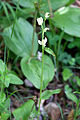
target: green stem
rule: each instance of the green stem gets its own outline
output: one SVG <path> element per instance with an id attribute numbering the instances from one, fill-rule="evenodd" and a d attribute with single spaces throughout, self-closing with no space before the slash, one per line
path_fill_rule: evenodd
<path id="1" fill-rule="evenodd" d="M 42 97 L 41 98 L 43 86 L 43 74 L 44 62 L 44 46 L 42 44 L 42 71 L 41 76 L 40 89 L 40 97 L 39 102 L 38 115 L 38 120 L 39 120 L 40 108 L 41 101 Z M 42 28 L 42 41 L 44 37 L 43 27 Z"/>
<path id="2" fill-rule="evenodd" d="M 61 44 L 64 33 L 64 31 L 62 31 L 59 38 L 58 47 L 57 51 L 56 60 L 57 67 L 59 70 L 59 66 L 58 57 L 60 53 Z"/>
<path id="3" fill-rule="evenodd" d="M 57 57 L 59 55 L 60 51 L 61 44 L 64 33 L 64 31 L 62 31 L 60 35 L 59 40 L 58 46 Z"/>
<path id="4" fill-rule="evenodd" d="M 48 0 L 48 4 L 51 16 L 53 16 L 52 5 L 51 7 L 51 2 L 52 1 Z"/>
<path id="5" fill-rule="evenodd" d="M 43 81 L 43 71 L 44 59 L 44 48 L 42 46 L 42 69 L 41 80 L 40 93 L 39 106 L 38 111 L 38 116 L 39 114 L 40 112 L 40 107 L 42 96 L 41 98 L 42 93 Z M 38 120 L 39 120 L 39 116 L 38 117 Z"/>

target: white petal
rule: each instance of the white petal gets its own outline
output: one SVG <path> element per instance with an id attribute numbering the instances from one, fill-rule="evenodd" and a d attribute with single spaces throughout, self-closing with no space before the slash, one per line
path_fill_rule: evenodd
<path id="1" fill-rule="evenodd" d="M 47 38 L 45 37 L 46 38 L 42 40 L 42 45 L 45 47 L 46 46 Z"/>
<path id="2" fill-rule="evenodd" d="M 38 40 L 38 42 L 41 46 L 42 45 L 42 41 Z"/>
<path id="3" fill-rule="evenodd" d="M 45 16 L 46 20 L 50 15 L 49 12 L 46 12 Z"/>
<path id="4" fill-rule="evenodd" d="M 48 29 L 49 31 L 49 28 L 45 28 L 44 31 L 45 33 Z"/>
<path id="5" fill-rule="evenodd" d="M 45 42 L 47 42 L 47 38 L 45 36 Z"/>
<path id="6" fill-rule="evenodd" d="M 43 18 L 41 17 L 39 18 L 37 18 L 38 25 L 42 25 L 43 23 Z"/>

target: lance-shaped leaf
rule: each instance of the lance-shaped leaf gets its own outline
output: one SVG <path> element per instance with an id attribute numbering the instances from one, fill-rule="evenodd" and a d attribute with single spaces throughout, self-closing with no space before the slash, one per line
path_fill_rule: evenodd
<path id="1" fill-rule="evenodd" d="M 53 94 L 57 94 L 61 92 L 61 89 L 57 89 L 55 90 L 47 90 L 43 92 L 41 97 L 43 97 L 41 98 L 45 100 L 50 98 Z"/>
<path id="2" fill-rule="evenodd" d="M 51 55 L 55 57 L 56 57 L 54 53 L 50 48 L 46 47 L 45 46 L 45 51 Z"/>

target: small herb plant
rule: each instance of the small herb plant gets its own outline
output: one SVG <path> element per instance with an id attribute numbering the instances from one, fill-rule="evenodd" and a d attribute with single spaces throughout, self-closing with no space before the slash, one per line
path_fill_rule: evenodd
<path id="1" fill-rule="evenodd" d="M 41 101 L 49 99 L 53 94 L 57 94 L 61 92 L 61 89 L 50 89 L 52 90 L 47 89 L 47 87 L 51 81 L 54 85 L 54 81 L 56 78 L 56 80 L 55 84 L 59 82 L 63 84 L 65 89 L 64 89 L 66 97 L 71 100 L 75 103 L 74 114 L 74 120 L 78 120 L 77 119 L 80 114 L 79 103 L 80 105 L 80 99 L 79 97 L 80 93 L 79 88 L 80 90 L 80 80 L 79 75 L 76 75 L 77 71 L 76 69 L 80 69 L 79 64 L 80 66 L 80 28 L 80 8 L 71 5 L 76 2 L 73 0 L 20 0 L 6 0 L 4 1 L 0 0 L 0 47 L 1 49 L 0 53 L 1 53 L 0 57 L 0 119 L 3 120 L 11 119 L 10 102 L 10 96 L 14 94 L 14 92 L 9 95 L 6 93 L 6 89 L 8 88 L 10 84 L 18 85 L 22 85 L 23 81 L 18 77 L 12 71 L 8 70 L 8 63 L 11 58 L 14 62 L 12 63 L 14 67 L 20 75 L 22 73 L 32 84 L 36 89 L 40 90 L 39 99 L 38 97 L 39 101 L 38 109 L 36 109 L 35 102 L 33 98 L 29 100 L 13 111 L 12 113 L 16 120 L 30 120 L 37 119 L 39 120 L 40 114 L 40 109 Z M 21 69 L 14 65 L 13 63 L 17 62 L 18 59 L 20 64 Z M 39 57 L 38 52 L 41 51 L 41 55 Z M 3 57 L 2 54 L 3 52 L 1 52 L 1 51 L 5 51 Z M 4 55 L 4 58 L 5 57 L 4 61 L 2 60 Z M 6 64 L 5 60 L 6 58 L 7 62 Z M 38 38 L 40 39 L 42 40 L 38 40 Z M 73 72 L 72 70 L 71 68 L 73 68 Z M 74 73 L 75 70 L 75 75 Z"/>
<path id="2" fill-rule="evenodd" d="M 37 19 L 38 25 L 42 26 L 41 27 L 41 30 L 42 40 L 38 40 L 39 45 L 43 46 L 42 47 L 42 53 L 41 60 L 39 60 L 35 57 L 32 57 L 27 59 L 27 57 L 23 58 L 21 62 L 21 67 L 24 74 L 34 85 L 36 88 L 40 89 L 40 94 L 39 103 L 38 112 L 36 114 L 36 116 L 33 116 L 35 117 L 37 116 L 37 119 L 39 120 L 40 113 L 40 109 L 41 101 L 43 98 L 44 100 L 49 99 L 49 98 L 52 94 L 56 94 L 60 93 L 61 90 L 60 89 L 52 90 L 45 90 L 43 93 L 42 91 L 46 88 L 48 84 L 52 79 L 54 74 L 51 73 L 51 69 L 47 66 L 51 66 L 53 71 L 54 71 L 54 66 L 50 59 L 44 54 L 44 50 L 45 51 L 54 56 L 54 55 L 53 51 L 49 48 L 46 47 L 47 42 L 47 38 L 45 36 L 45 32 L 48 32 L 46 31 L 50 29 L 45 27 L 45 22 L 47 18 L 48 20 L 49 14 L 50 13 L 46 13 L 44 19 L 42 17 L 38 18 Z M 25 116 L 25 114 L 22 116 L 18 117 L 20 116 L 16 116 L 20 114 L 19 109 L 22 110 L 23 106 L 24 107 L 25 110 L 27 108 L 23 105 L 22 107 L 19 108 L 13 112 L 13 113 L 17 120 L 20 119 L 24 119 L 24 115 L 27 120 L 28 119 L 29 119 L 30 114 L 29 112 L 29 116 Z M 45 68 L 48 69 L 48 72 L 45 69 Z M 31 70 L 29 69 L 32 69 L 32 72 L 30 72 Z M 50 74 L 52 76 L 49 76 L 49 72 Z M 34 76 L 33 77 L 33 78 L 30 77 Z M 49 65 L 48 63 L 49 60 Z M 29 71 L 26 70 L 28 69 Z M 27 102 L 26 104 L 28 105 Z M 48 74 L 48 77 L 47 75 Z"/>
<path id="3" fill-rule="evenodd" d="M 9 86 L 9 84 L 20 85 L 24 84 L 23 83 L 23 81 L 14 74 L 10 73 L 12 72 L 8 70 L 6 65 L 0 58 L 0 119 L 3 120 L 7 120 L 10 116 L 10 111 L 8 110 L 10 106 L 10 99 L 8 98 L 7 100 L 8 95 L 6 98 L 5 89 L 6 88 L 10 87 Z"/>

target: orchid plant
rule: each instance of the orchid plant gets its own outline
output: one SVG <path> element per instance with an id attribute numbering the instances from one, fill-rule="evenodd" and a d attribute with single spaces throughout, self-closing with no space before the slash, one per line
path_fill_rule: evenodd
<path id="1" fill-rule="evenodd" d="M 40 107 L 42 96 L 41 98 L 42 93 L 43 79 L 43 72 L 44 58 L 44 49 L 46 45 L 47 41 L 47 40 L 46 36 L 44 39 L 44 34 L 48 29 L 49 31 L 49 28 L 45 28 L 45 22 L 48 17 L 49 17 L 49 13 L 46 13 L 45 16 L 44 21 L 42 17 L 41 17 L 37 19 L 38 25 L 42 26 L 41 27 L 42 33 L 42 41 L 38 40 L 38 42 L 41 46 L 42 44 L 42 68 L 41 77 L 40 90 L 40 96 L 39 103 L 38 114 L 41 112 L 40 111 Z M 39 114 L 38 116 L 38 120 L 39 118 Z"/>

